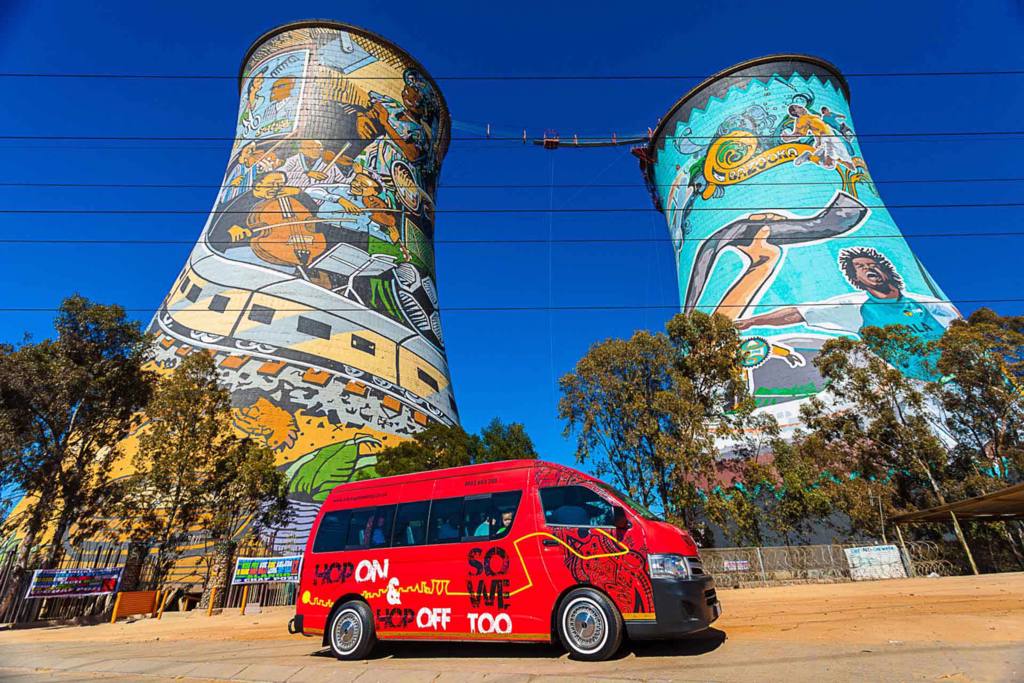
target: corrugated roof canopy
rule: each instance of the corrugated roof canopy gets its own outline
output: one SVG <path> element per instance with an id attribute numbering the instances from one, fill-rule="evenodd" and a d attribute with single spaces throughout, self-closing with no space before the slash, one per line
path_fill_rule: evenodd
<path id="1" fill-rule="evenodd" d="M 893 517 L 891 521 L 898 523 L 921 522 L 950 522 L 950 511 L 962 520 L 986 521 L 1024 520 L 1024 483 L 1020 483 L 995 492 L 953 503 Z"/>

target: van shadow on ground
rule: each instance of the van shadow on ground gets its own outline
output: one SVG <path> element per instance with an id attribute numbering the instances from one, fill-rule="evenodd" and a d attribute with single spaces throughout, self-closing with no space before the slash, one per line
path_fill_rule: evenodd
<path id="1" fill-rule="evenodd" d="M 509 643 L 431 642 L 381 642 L 374 650 L 371 659 L 388 659 L 491 658 L 521 658 L 554 659 L 565 656 L 564 649 L 554 645 Z M 716 628 L 710 628 L 705 631 L 675 640 L 633 642 L 627 641 L 613 659 L 622 659 L 631 654 L 637 657 L 697 656 L 711 652 L 721 646 L 726 641 L 726 633 Z M 311 656 L 334 658 L 328 647 L 311 654 Z"/>

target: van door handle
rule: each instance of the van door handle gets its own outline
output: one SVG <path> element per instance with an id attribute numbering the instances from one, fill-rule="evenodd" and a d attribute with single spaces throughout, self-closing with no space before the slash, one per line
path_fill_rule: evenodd
<path id="1" fill-rule="evenodd" d="M 560 545 L 558 541 L 554 539 L 546 538 L 542 540 L 542 544 L 546 546 L 556 546 Z"/>

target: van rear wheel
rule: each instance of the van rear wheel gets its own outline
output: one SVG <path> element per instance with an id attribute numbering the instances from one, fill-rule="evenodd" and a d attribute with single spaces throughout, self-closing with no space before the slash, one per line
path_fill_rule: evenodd
<path id="1" fill-rule="evenodd" d="M 343 603 L 334 613 L 329 624 L 328 641 L 333 654 L 340 660 L 359 660 L 367 658 L 377 641 L 370 609 L 366 603 L 356 600 Z"/>
<path id="2" fill-rule="evenodd" d="M 581 588 L 572 591 L 564 597 L 559 606 L 557 617 L 557 630 L 560 641 L 573 659 L 588 661 L 602 661 L 614 655 L 620 648 L 623 636 L 623 623 L 619 611 L 604 594 L 589 588 Z"/>

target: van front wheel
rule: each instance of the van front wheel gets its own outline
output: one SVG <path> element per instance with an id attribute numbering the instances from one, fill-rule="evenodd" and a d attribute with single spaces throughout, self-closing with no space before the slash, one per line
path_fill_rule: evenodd
<path id="1" fill-rule="evenodd" d="M 586 661 L 602 661 L 614 655 L 620 648 L 624 631 L 621 616 L 616 608 L 604 594 L 589 588 L 581 588 L 572 591 L 561 601 L 557 616 L 557 630 L 560 641 L 574 659 Z"/>
<path id="2" fill-rule="evenodd" d="M 341 660 L 361 660 L 368 656 L 376 643 L 376 637 L 369 607 L 364 602 L 353 600 L 343 604 L 334 612 L 329 625 L 329 644 L 334 655 Z"/>

